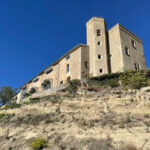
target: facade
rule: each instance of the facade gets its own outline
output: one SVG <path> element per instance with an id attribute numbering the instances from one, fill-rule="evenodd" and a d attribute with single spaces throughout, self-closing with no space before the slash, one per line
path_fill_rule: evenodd
<path id="1" fill-rule="evenodd" d="M 20 92 L 15 96 L 18 102 L 22 100 L 25 97 L 26 93 L 30 93 L 30 94 L 43 92 L 46 91 L 57 91 L 64 88 L 64 84 L 67 80 L 76 79 L 83 79 L 89 76 L 99 76 L 105 74 L 119 72 L 129 69 L 133 69 L 138 70 L 146 69 L 146 63 L 143 48 L 143 44 L 141 39 L 121 25 L 117 23 L 115 26 L 108 30 L 104 18 L 98 17 L 93 17 L 86 23 L 87 35 L 87 44 L 80 44 L 76 46 L 63 56 L 56 61 L 41 72 L 35 77 L 21 87 Z"/>

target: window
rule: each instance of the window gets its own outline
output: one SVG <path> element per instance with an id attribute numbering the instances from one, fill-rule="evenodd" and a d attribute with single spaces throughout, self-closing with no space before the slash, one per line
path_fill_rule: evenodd
<path id="1" fill-rule="evenodd" d="M 89 62 L 85 61 L 85 68 L 88 68 L 88 63 Z"/>
<path id="2" fill-rule="evenodd" d="M 33 87 L 32 87 L 29 92 L 31 95 L 35 93 L 36 93 L 36 89 Z"/>
<path id="3" fill-rule="evenodd" d="M 100 30 L 101 29 L 97 29 L 97 36 L 100 36 L 101 35 Z"/>
<path id="4" fill-rule="evenodd" d="M 135 64 L 135 69 L 136 71 L 141 70 L 141 69 L 140 65 L 135 63 L 134 66 Z"/>
<path id="5" fill-rule="evenodd" d="M 27 86 L 23 87 L 23 90 L 26 90 L 27 88 Z"/>
<path id="6" fill-rule="evenodd" d="M 101 74 L 103 70 L 101 69 L 99 69 L 99 71 Z"/>
<path id="7" fill-rule="evenodd" d="M 137 66 L 138 70 L 141 70 L 141 68 L 139 64 Z"/>
<path id="8" fill-rule="evenodd" d="M 63 83 L 63 81 L 60 81 L 60 85 L 64 84 Z"/>
<path id="9" fill-rule="evenodd" d="M 47 79 L 43 81 L 45 82 L 42 83 L 43 90 L 46 90 L 51 88 L 51 84 L 50 80 Z"/>
<path id="10" fill-rule="evenodd" d="M 97 45 L 101 45 L 102 44 L 99 40 L 97 43 Z"/>
<path id="11" fill-rule="evenodd" d="M 127 56 L 130 56 L 129 49 L 128 47 L 125 47 L 125 52 Z"/>
<path id="12" fill-rule="evenodd" d="M 34 83 L 38 81 L 40 79 L 38 78 L 37 78 L 33 80 Z"/>
<path id="13" fill-rule="evenodd" d="M 136 71 L 138 70 L 137 65 L 135 62 L 134 67 Z"/>
<path id="14" fill-rule="evenodd" d="M 68 55 L 67 57 L 66 55 L 66 60 L 70 59 L 70 55 Z"/>
<path id="15" fill-rule="evenodd" d="M 51 73 L 53 70 L 53 68 L 51 68 L 47 70 L 46 73 L 47 74 Z"/>
<path id="16" fill-rule="evenodd" d="M 136 42 L 133 40 L 131 40 L 132 46 L 134 48 L 136 48 Z"/>
<path id="17" fill-rule="evenodd" d="M 101 55 L 98 55 L 98 59 L 101 59 Z"/>
<path id="18" fill-rule="evenodd" d="M 66 67 L 66 72 L 69 72 L 69 64 L 67 64 Z"/>

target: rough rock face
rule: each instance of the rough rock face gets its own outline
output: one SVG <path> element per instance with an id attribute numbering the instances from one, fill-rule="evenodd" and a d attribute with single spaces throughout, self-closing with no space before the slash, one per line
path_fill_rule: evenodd
<path id="1" fill-rule="evenodd" d="M 56 98 L 55 96 L 43 97 L 40 102 L 28 104 L 24 104 L 19 108 L 9 109 L 5 110 L 5 109 L 0 110 L 0 114 L 6 114 L 0 117 L 0 140 L 1 150 L 30 150 L 31 141 L 36 137 L 45 137 L 48 141 L 48 146 L 47 150 L 94 150 L 137 150 L 136 149 L 150 150 L 150 87 L 147 87 L 140 90 L 131 90 L 125 91 L 120 88 L 116 88 L 112 89 L 110 88 L 101 90 L 98 92 L 89 92 L 85 93 L 81 90 L 80 95 L 76 95 L 74 98 L 65 96 L 59 96 Z"/>

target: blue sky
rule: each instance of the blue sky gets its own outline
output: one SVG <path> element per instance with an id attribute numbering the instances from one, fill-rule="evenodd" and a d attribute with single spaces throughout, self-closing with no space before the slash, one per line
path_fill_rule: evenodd
<path id="1" fill-rule="evenodd" d="M 128 0 L 124 1 L 120 0 L 0 0 L 0 68 L 0 86 L 10 85 L 18 88 L 29 80 L 36 75 L 46 67 L 65 53 L 77 44 L 80 43 L 86 43 L 86 29 L 85 23 L 93 16 L 105 17 L 108 29 L 114 25 L 119 22 L 137 35 L 143 39 L 144 50 L 148 67 L 150 67 L 150 52 L 149 54 L 150 46 L 150 0 Z"/>

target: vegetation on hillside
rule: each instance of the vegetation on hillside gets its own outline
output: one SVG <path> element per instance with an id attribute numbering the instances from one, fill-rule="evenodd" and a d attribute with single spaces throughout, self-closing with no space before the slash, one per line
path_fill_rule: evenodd
<path id="1" fill-rule="evenodd" d="M 121 73 L 104 74 L 104 75 L 96 77 L 88 78 L 87 83 L 92 87 L 109 87 L 107 86 L 114 87 L 123 86 L 124 88 L 139 89 L 146 86 L 150 85 L 150 70 L 138 71 L 130 70 L 128 70 Z"/>
<path id="2" fill-rule="evenodd" d="M 44 148 L 48 147 L 48 141 L 47 143 L 46 139 L 39 137 L 40 138 L 36 138 L 32 141 L 31 146 L 33 150 L 40 150 Z"/>
<path id="3" fill-rule="evenodd" d="M 16 88 L 14 89 L 10 86 L 4 86 L 0 88 L 0 102 L 3 106 L 4 105 L 10 102 L 12 98 L 16 93 L 17 89 Z"/>

